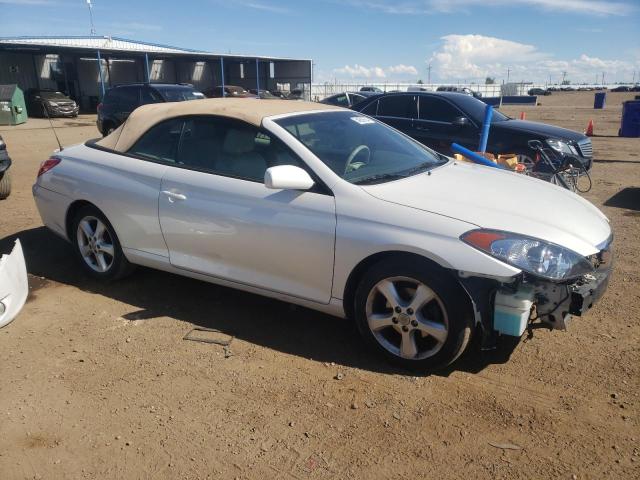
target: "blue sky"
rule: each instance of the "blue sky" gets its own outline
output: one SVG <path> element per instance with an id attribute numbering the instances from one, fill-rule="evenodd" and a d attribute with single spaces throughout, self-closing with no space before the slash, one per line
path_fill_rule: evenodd
<path id="1" fill-rule="evenodd" d="M 314 59 L 316 81 L 349 80 L 379 82 L 427 80 L 427 65 L 432 65 L 432 81 L 478 81 L 489 75 L 501 81 L 510 69 L 510 80 L 558 81 L 565 70 L 570 80 L 592 82 L 604 72 L 606 81 L 631 81 L 635 70 L 636 81 L 640 78 L 640 0 L 317 0 L 310 2 L 279 0 L 197 0 L 180 2 L 161 0 L 92 0 L 97 33 L 212 51 L 307 58 Z M 89 19 L 86 0 L 0 0 L 0 36 L 89 34 Z"/>

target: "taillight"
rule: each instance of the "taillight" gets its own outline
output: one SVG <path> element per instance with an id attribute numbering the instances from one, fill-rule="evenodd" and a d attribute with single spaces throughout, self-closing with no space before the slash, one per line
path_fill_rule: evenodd
<path id="1" fill-rule="evenodd" d="M 47 172 L 56 166 L 61 162 L 61 158 L 52 156 L 47 160 L 43 161 L 40 166 L 37 176 L 39 177 L 43 174 Z"/>

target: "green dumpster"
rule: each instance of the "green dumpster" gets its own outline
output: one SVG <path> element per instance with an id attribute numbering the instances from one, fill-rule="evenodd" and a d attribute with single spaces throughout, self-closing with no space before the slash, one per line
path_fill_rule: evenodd
<path id="1" fill-rule="evenodd" d="M 0 85 L 0 125 L 16 125 L 24 123 L 27 121 L 27 112 L 23 92 L 16 84 L 8 84 L 6 85 Z"/>

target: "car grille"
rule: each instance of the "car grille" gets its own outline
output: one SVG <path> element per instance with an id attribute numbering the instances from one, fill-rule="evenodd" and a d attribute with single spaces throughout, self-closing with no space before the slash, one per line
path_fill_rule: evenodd
<path id="1" fill-rule="evenodd" d="M 578 142 L 578 148 L 581 155 L 586 158 L 592 158 L 593 154 L 593 150 L 592 143 L 591 139 L 587 138 Z"/>

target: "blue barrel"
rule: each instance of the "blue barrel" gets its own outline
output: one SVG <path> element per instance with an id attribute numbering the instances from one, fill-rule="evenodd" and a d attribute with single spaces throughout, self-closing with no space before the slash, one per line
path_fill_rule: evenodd
<path id="1" fill-rule="evenodd" d="M 640 137 L 640 100 L 634 100 L 632 101 L 627 101 L 623 102 L 623 106 L 621 123 L 621 127 L 619 131 L 619 136 L 624 137 L 631 137 L 635 138 Z"/>
<path id="2" fill-rule="evenodd" d="M 595 92 L 594 105 L 594 109 L 602 109 L 605 107 L 606 99 L 606 92 L 597 92 L 596 94 Z"/>

